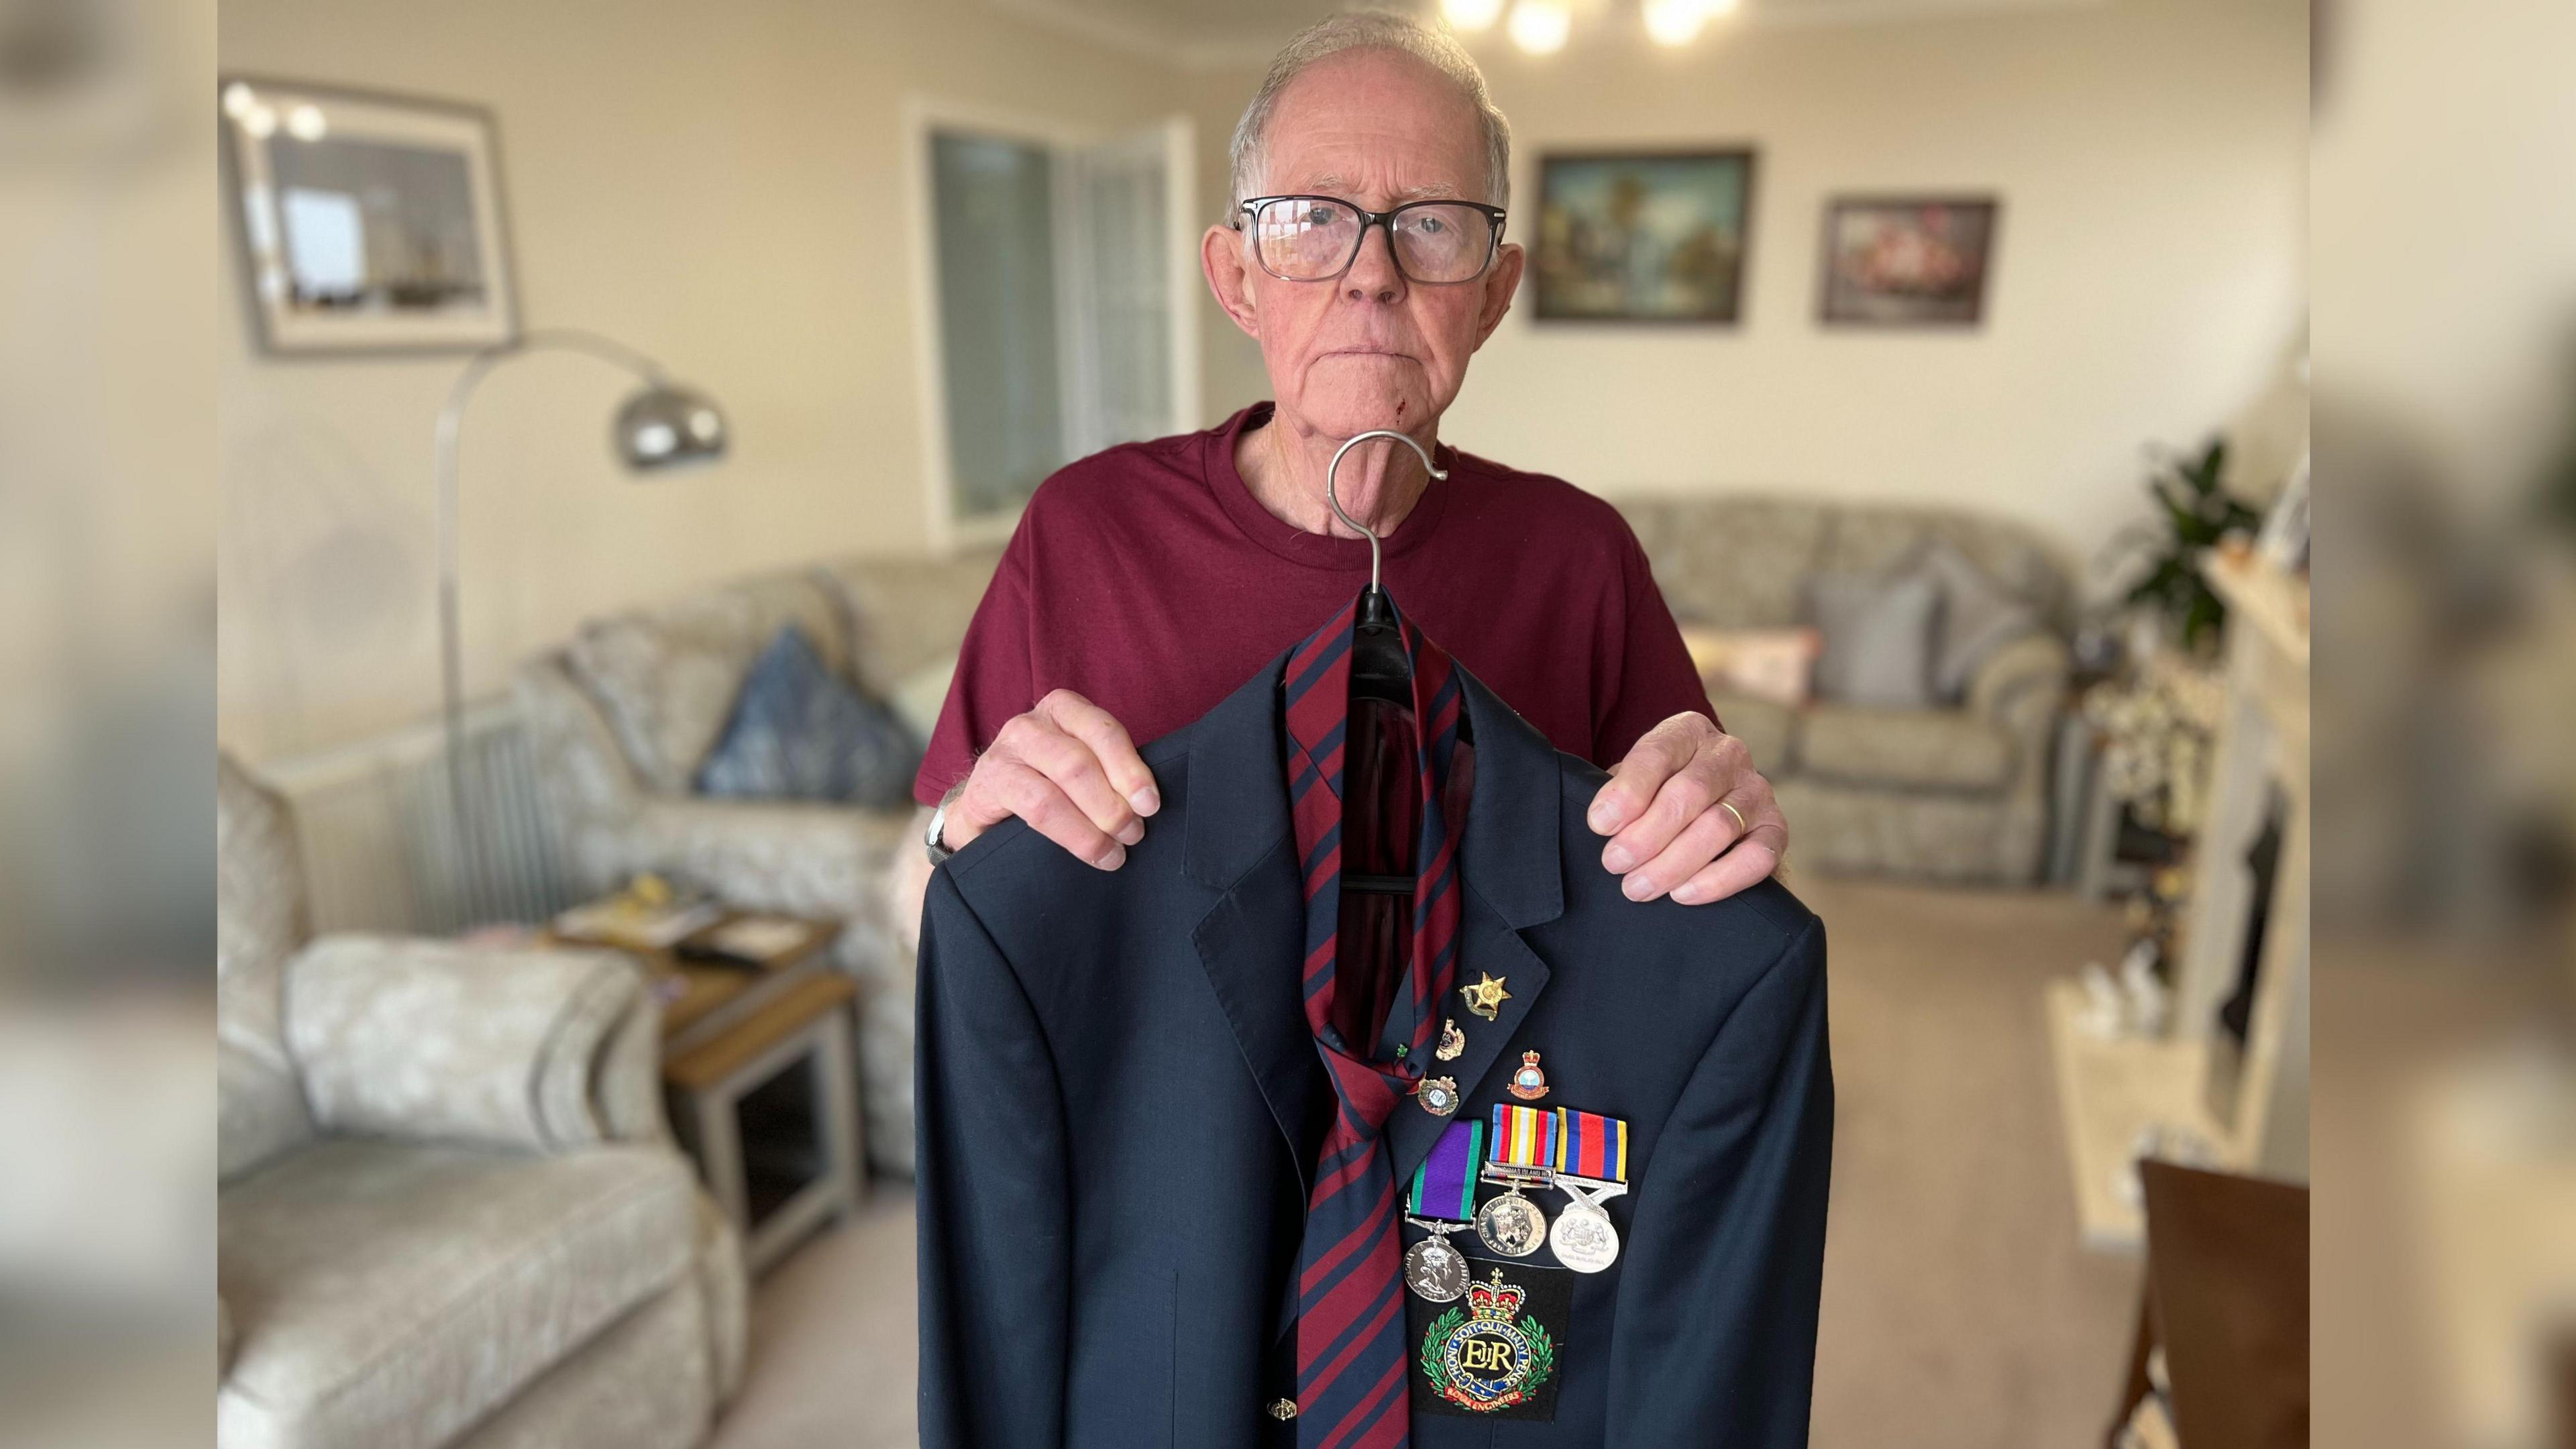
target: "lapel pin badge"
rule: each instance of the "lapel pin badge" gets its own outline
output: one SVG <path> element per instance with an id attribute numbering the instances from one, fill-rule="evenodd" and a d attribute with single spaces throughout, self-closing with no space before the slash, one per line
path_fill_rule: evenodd
<path id="1" fill-rule="evenodd" d="M 1549 1088 L 1545 1074 L 1540 1065 L 1541 1053 L 1536 1050 L 1525 1050 L 1522 1055 L 1522 1065 L 1512 1074 L 1506 1088 L 1513 1097 L 1526 1101 L 1535 1101 L 1548 1095 Z"/>
<path id="2" fill-rule="evenodd" d="M 1465 1048 L 1465 1041 L 1463 1033 L 1452 1018 L 1445 1018 L 1435 1054 L 1440 1061 L 1452 1061 L 1462 1054 Z"/>
<path id="3" fill-rule="evenodd" d="M 1511 997 L 1505 986 L 1506 978 L 1480 972 L 1480 979 L 1477 983 L 1462 985 L 1459 989 L 1470 1012 L 1487 1021 L 1497 1020 L 1501 1003 Z"/>

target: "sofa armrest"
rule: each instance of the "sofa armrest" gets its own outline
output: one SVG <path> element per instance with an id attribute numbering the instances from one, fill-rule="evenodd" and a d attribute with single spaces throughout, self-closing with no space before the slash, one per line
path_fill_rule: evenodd
<path id="1" fill-rule="evenodd" d="M 633 960 L 613 951 L 483 948 L 427 938 L 342 934 L 319 939 L 286 963 L 285 1036 L 313 1116 L 324 1131 L 460 1141 L 559 1152 L 612 1141 L 662 1136 L 658 1091 L 658 1011 Z"/>
<path id="2" fill-rule="evenodd" d="M 573 677 L 560 651 L 533 658 L 520 665 L 513 678 L 515 703 L 535 760 L 537 775 L 568 829 L 630 817 L 645 799 L 645 788 L 601 708 Z"/>
<path id="3" fill-rule="evenodd" d="M 2071 656 L 2065 643 L 2051 634 L 2032 634 L 1998 648 L 1981 663 L 1970 680 L 1965 705 L 1975 715 L 1999 727 L 2017 740 L 2045 739 L 2063 699 L 2071 668 Z"/>

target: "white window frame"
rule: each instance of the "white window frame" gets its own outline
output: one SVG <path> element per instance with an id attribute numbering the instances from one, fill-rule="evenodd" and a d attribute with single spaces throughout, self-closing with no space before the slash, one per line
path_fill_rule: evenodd
<path id="1" fill-rule="evenodd" d="M 958 130 L 1036 145 L 1060 154 L 1159 130 L 1164 150 L 1167 216 L 1172 433 L 1200 427 L 1201 379 L 1197 294 L 1202 282 L 1198 260 L 1203 218 L 1197 215 L 1194 128 L 1186 114 L 1134 126 L 1101 126 L 1060 121 L 969 102 L 915 94 L 904 101 L 902 130 L 908 206 L 911 216 L 916 368 L 929 539 L 934 554 L 1005 542 L 1019 522 L 1020 508 L 969 519 L 959 519 L 945 369 L 932 138 L 940 130 Z M 1075 380 L 1082 368 L 1080 328 L 1059 327 L 1060 379 Z M 1058 246 L 1059 308 L 1073 292 L 1067 273 L 1074 249 Z"/>

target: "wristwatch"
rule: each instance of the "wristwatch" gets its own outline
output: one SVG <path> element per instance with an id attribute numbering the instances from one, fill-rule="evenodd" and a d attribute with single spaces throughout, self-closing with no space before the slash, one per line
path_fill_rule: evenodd
<path id="1" fill-rule="evenodd" d="M 936 868 L 955 852 L 943 843 L 943 833 L 949 805 L 948 800 L 943 800 L 936 808 L 928 823 L 924 842 L 930 864 Z"/>

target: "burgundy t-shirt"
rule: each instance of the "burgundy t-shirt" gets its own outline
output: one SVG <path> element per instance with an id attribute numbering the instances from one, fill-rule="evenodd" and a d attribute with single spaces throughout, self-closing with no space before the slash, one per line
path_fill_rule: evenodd
<path id="1" fill-rule="evenodd" d="M 1055 688 L 1069 688 L 1109 712 L 1140 746 L 1193 721 L 1347 604 L 1368 579 L 1368 540 L 1309 534 L 1265 511 L 1233 463 L 1238 432 L 1267 424 L 1273 405 L 1263 401 L 1204 431 L 1116 447 L 1062 468 L 1032 495 L 965 636 L 954 680 L 915 783 L 916 799 L 934 805 L 1006 723 Z M 1608 767 L 1653 725 L 1685 709 L 1716 717 L 1635 536 L 1614 507 L 1557 478 L 1513 470 L 1444 445 L 1435 451 L 1449 478 L 1435 481 L 1384 544 L 1384 584 L 1399 608 L 1559 748 Z"/>

